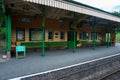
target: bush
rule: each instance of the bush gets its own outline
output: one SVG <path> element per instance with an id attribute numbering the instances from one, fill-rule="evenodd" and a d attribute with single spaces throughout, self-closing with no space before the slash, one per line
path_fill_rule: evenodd
<path id="1" fill-rule="evenodd" d="M 120 44 L 120 34 L 119 32 L 116 36 L 116 42 L 119 42 Z"/>
<path id="2" fill-rule="evenodd" d="M 6 33 L 6 29 L 7 28 L 4 27 L 0 28 L 0 35 L 1 37 L 0 36 L 1 39 L 5 39 Z"/>

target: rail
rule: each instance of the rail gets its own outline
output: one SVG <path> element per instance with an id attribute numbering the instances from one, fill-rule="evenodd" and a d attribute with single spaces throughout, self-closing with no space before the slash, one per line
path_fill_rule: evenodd
<path id="1" fill-rule="evenodd" d="M 113 72 L 101 78 L 100 80 L 109 80 L 109 78 L 114 78 L 115 76 L 119 76 L 120 79 L 120 69 L 116 71 Z M 117 80 L 116 78 L 115 80 Z M 119 75 L 118 75 L 119 74 Z M 117 77 L 118 78 L 118 77 Z M 118 80 L 119 80 L 119 79 Z"/>

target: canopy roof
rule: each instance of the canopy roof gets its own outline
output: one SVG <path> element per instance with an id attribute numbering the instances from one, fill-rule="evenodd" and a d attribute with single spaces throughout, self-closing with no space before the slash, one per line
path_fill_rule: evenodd
<path id="1" fill-rule="evenodd" d="M 60 14 L 65 11 L 69 11 L 74 12 L 80 14 L 82 14 L 95 17 L 104 19 L 109 20 L 115 22 L 120 22 L 120 18 L 112 14 L 107 12 L 93 7 L 80 3 L 70 0 L 3 0 L 5 5 L 5 7 L 9 9 L 9 8 L 13 10 L 11 11 L 15 13 L 13 14 L 17 13 L 16 14 L 18 13 L 21 14 L 25 13 L 23 14 L 34 15 L 43 13 L 41 11 L 41 5 L 50 6 L 50 8 L 55 9 L 53 8 L 58 9 L 60 9 L 58 10 L 63 12 L 60 12 Z M 63 13 L 62 15 L 64 15 Z M 59 15 L 58 17 L 60 17 Z"/>
<path id="2" fill-rule="evenodd" d="M 120 18 L 109 13 L 99 9 L 89 6 L 87 6 L 83 4 L 75 2 L 71 0 L 25 0 L 23 1 L 30 2 L 44 5 L 58 8 L 67 10 L 75 12 L 84 14 L 97 17 L 109 20 L 117 22 L 120 22 Z"/>

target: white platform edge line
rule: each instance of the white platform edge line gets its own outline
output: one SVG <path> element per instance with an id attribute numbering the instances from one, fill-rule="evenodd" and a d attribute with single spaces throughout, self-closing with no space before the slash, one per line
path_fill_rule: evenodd
<path id="1" fill-rule="evenodd" d="M 80 65 L 86 64 L 92 62 L 100 60 L 105 59 L 119 55 L 120 55 L 120 53 L 117 54 L 108 56 L 96 59 L 89 61 L 88 61 L 81 63 L 76 64 L 64 67 L 51 70 L 38 73 L 24 76 L 11 79 L 7 79 L 10 80 L 21 80 L 22 78 L 34 76 L 42 74 L 49 73 L 51 72 L 60 70 L 73 67 Z"/>

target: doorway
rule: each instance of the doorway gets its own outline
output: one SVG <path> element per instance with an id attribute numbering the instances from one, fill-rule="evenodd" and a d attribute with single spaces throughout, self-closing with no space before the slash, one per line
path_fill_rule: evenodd
<path id="1" fill-rule="evenodd" d="M 73 48 L 74 46 L 74 32 L 73 31 L 69 31 L 68 34 L 67 42 L 68 40 L 67 45 L 68 48 Z M 75 36 L 77 42 L 77 31 L 76 33 L 76 38 Z"/>

